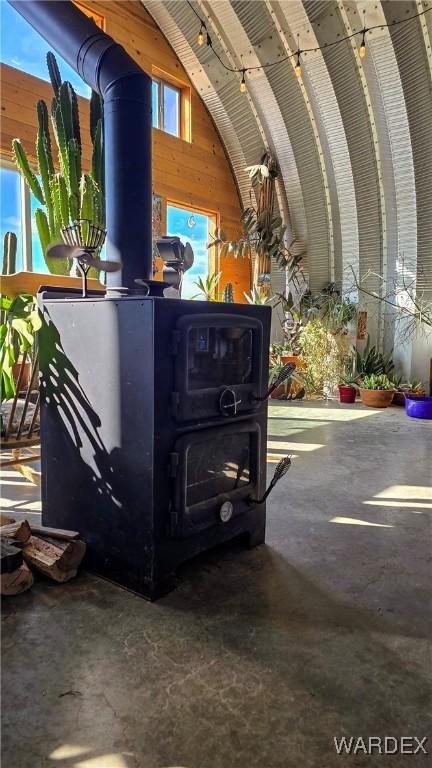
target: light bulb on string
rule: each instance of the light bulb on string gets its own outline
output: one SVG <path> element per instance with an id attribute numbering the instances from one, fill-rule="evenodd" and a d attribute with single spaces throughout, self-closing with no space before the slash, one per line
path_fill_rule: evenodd
<path id="1" fill-rule="evenodd" d="M 240 85 L 240 91 L 241 93 L 245 93 L 247 89 L 246 83 L 245 80 L 245 74 L 246 70 L 244 68 L 242 71 L 242 79 Z"/>
<path id="2" fill-rule="evenodd" d="M 365 23 L 365 10 L 363 10 L 363 22 L 362 37 L 361 44 L 359 50 L 359 55 L 362 60 L 365 57 L 366 53 L 366 43 L 365 36 L 367 31 Z"/>
<path id="3" fill-rule="evenodd" d="M 201 25 L 199 33 L 197 37 L 197 44 L 200 46 L 202 46 L 204 42 L 203 26 Z"/>
<path id="4" fill-rule="evenodd" d="M 295 73 L 298 78 L 301 77 L 302 72 L 300 58 L 301 52 L 299 44 L 299 34 L 297 34 L 297 44 L 298 42 L 296 54 L 297 58 L 297 59 L 295 67 Z"/>

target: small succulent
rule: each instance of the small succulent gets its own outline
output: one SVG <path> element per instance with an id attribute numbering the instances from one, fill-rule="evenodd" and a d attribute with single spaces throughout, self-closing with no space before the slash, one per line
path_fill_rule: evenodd
<path id="1" fill-rule="evenodd" d="M 355 386 L 356 382 L 354 377 L 352 373 L 345 373 L 347 374 L 341 376 L 340 380 L 342 385 L 347 386 Z"/>
<path id="2" fill-rule="evenodd" d="M 423 395 L 425 393 L 425 389 L 421 381 L 413 380 L 408 382 L 403 386 L 403 390 L 409 392 L 413 394 Z"/>
<path id="3" fill-rule="evenodd" d="M 363 377 L 361 384 L 362 388 L 372 390 L 393 390 L 395 389 L 394 385 L 388 378 L 385 374 L 371 374 L 371 375 Z"/>
<path id="4" fill-rule="evenodd" d="M 400 374 L 394 374 L 391 378 L 391 382 L 393 385 L 395 390 L 398 391 L 402 391 L 404 390 L 406 385 L 404 384 L 403 380 L 403 376 Z"/>

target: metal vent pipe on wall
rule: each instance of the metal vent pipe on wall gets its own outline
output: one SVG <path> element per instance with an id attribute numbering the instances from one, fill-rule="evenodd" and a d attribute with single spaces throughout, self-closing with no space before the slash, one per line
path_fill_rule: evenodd
<path id="1" fill-rule="evenodd" d="M 105 175 L 106 187 L 107 259 L 122 262 L 122 270 L 106 276 L 109 287 L 122 286 L 137 291 L 136 278 L 147 280 L 152 279 L 152 203 L 151 154 L 152 130 L 151 103 L 151 80 L 121 46 L 101 30 L 69 0 L 8 0 L 11 4 L 75 70 L 91 88 L 102 96 L 104 104 Z"/>

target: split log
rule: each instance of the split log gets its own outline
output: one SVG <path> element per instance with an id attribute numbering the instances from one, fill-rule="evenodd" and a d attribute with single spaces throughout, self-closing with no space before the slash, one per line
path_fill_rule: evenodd
<path id="1" fill-rule="evenodd" d="M 76 575 L 79 566 L 85 554 L 86 546 L 84 542 L 75 540 L 67 542 L 66 541 L 48 540 L 35 536 L 31 536 L 30 540 L 23 549 L 23 556 L 27 563 L 49 577 L 58 582 L 62 582 L 67 581 Z"/>
<path id="2" fill-rule="evenodd" d="M 29 589 L 33 585 L 34 579 L 32 572 L 24 562 L 22 565 L 11 573 L 2 573 L 0 576 L 0 594 L 4 596 L 9 596 L 21 593 Z"/>
<path id="3" fill-rule="evenodd" d="M 22 565 L 23 559 L 22 551 L 5 538 L 0 538 L 0 552 L 1 556 L 0 565 L 0 574 L 11 573 L 18 569 Z"/>
<path id="4" fill-rule="evenodd" d="M 20 521 L 1 526 L 0 531 L 0 535 L 9 539 L 12 539 L 24 545 L 30 538 L 31 534 L 31 530 L 29 524 L 26 520 L 22 520 L 24 521 Z"/>
<path id="5" fill-rule="evenodd" d="M 79 532 L 70 530 L 55 528 L 41 526 L 36 524 L 30 523 L 31 532 L 40 536 L 70 541 L 75 540 L 79 538 Z"/>
<path id="6" fill-rule="evenodd" d="M 9 517 L 4 515 L 0 515 L 0 526 L 8 525 L 9 524 L 14 523 L 16 522 L 14 518 L 9 518 Z"/>

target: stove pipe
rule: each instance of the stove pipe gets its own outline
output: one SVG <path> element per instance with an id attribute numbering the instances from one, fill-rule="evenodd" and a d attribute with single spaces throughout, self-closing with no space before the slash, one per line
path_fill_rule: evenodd
<path id="1" fill-rule="evenodd" d="M 107 285 L 112 288 L 121 286 L 137 291 L 136 278 L 147 281 L 152 278 L 152 200 L 151 157 L 152 126 L 151 107 L 151 80 L 121 46 L 101 30 L 69 0 L 8 0 L 11 4 L 75 70 L 89 86 L 103 97 L 107 236 L 107 259 L 122 262 L 122 270 L 107 275 Z"/>

